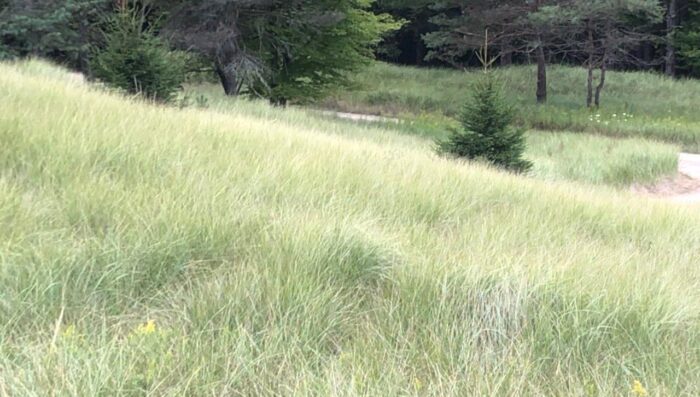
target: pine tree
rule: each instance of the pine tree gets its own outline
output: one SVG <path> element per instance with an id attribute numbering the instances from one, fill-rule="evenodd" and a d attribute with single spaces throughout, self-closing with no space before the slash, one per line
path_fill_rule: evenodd
<path id="1" fill-rule="evenodd" d="M 486 72 L 484 77 L 474 84 L 470 100 L 466 103 L 460 120 L 462 128 L 454 131 L 446 141 L 438 143 L 440 152 L 453 155 L 459 157 L 486 161 L 494 165 L 516 172 L 524 172 L 529 170 L 533 164 L 523 158 L 525 147 L 524 130 L 512 126 L 515 114 L 513 107 L 506 102 L 501 86 L 492 73 Z"/>
<path id="2" fill-rule="evenodd" d="M 147 28 L 143 10 L 135 9 L 120 9 L 111 20 L 109 29 L 105 32 L 106 40 L 105 48 L 98 50 L 93 60 L 93 67 L 95 76 L 110 85 L 124 90 L 130 93 L 140 94 L 146 97 L 166 102 L 172 100 L 185 79 L 185 60 L 183 56 L 170 51 L 166 43 L 156 36 L 152 28 Z"/>

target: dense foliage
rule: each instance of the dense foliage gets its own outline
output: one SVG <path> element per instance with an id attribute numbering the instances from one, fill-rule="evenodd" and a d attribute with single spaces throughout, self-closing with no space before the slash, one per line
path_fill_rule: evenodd
<path id="1" fill-rule="evenodd" d="M 377 15 L 368 10 L 369 1 L 348 0 L 342 1 L 308 1 L 297 7 L 290 7 L 285 13 L 281 22 L 271 24 L 269 28 L 271 33 L 270 47 L 262 56 L 269 68 L 269 89 L 266 95 L 275 103 L 284 103 L 289 99 L 315 99 L 326 93 L 331 89 L 344 84 L 347 78 L 347 72 L 355 71 L 373 58 L 373 49 L 384 33 L 398 26 L 384 15 Z"/>
<path id="2" fill-rule="evenodd" d="M 146 3 L 149 16 L 164 20 L 163 28 L 152 32 L 169 39 L 180 48 L 197 54 L 212 65 L 220 79 L 225 92 L 230 95 L 247 94 L 264 97 L 282 105 L 290 99 L 299 102 L 321 97 L 330 90 L 346 83 L 348 72 L 356 71 L 372 59 L 377 45 L 385 33 L 401 26 L 389 16 L 372 10 L 373 0 L 293 0 L 216 0 L 170 1 L 153 0 Z M 5 0 L 0 5 L 0 57 L 33 56 L 49 57 L 87 72 L 91 63 L 97 63 L 100 76 L 105 78 L 105 69 L 120 67 L 106 65 L 107 58 L 89 60 L 90 48 L 102 49 L 98 53 L 120 53 L 123 61 L 129 58 L 142 59 L 146 56 L 154 57 L 165 49 L 153 39 L 144 40 L 145 36 L 115 39 L 114 34 L 105 41 L 99 33 L 103 24 L 115 25 L 111 22 L 114 7 L 119 8 L 126 4 L 138 6 L 139 2 L 100 0 L 78 0 L 38 2 L 26 0 Z M 135 84 L 125 82 L 129 73 L 110 71 L 112 78 L 120 74 L 118 86 L 132 85 L 129 90 L 136 89 Z M 134 54 L 124 54 L 135 43 Z M 138 67 L 138 61 L 129 67 Z"/>
<path id="3" fill-rule="evenodd" d="M 201 0 L 174 4 L 166 1 L 160 8 L 170 10 L 166 30 L 180 46 L 197 52 L 211 61 L 227 94 L 234 95 L 244 92 L 268 98 L 275 103 L 283 104 L 290 100 L 300 101 L 317 98 L 346 81 L 347 72 L 355 71 L 374 57 L 374 49 L 384 33 L 399 26 L 387 15 L 370 12 L 371 0 L 306 0 L 280 1 Z"/>
<path id="4" fill-rule="evenodd" d="M 654 7 L 663 11 L 663 18 L 650 25 L 633 17 L 627 18 L 622 27 L 633 29 L 641 29 L 651 37 L 625 49 L 630 56 L 615 65 L 620 68 L 649 69 L 663 70 L 671 76 L 677 73 L 694 74 L 697 68 L 688 62 L 684 53 L 700 48 L 700 41 L 684 36 L 680 42 L 675 40 L 675 32 L 693 33 L 699 30 L 693 16 L 700 8 L 697 0 L 635 0 L 609 1 L 547 0 L 518 1 L 502 0 L 437 0 L 428 2 L 419 0 L 380 0 L 381 11 L 409 20 L 400 36 L 391 38 L 384 45 L 387 60 L 420 65 L 425 62 L 463 67 L 478 65 L 478 60 L 472 55 L 482 42 L 484 31 L 488 28 L 493 38 L 491 46 L 499 52 L 499 58 L 503 64 L 528 63 L 538 56 L 538 48 L 543 45 L 547 60 L 581 63 L 581 59 L 572 59 L 570 49 L 563 48 L 567 43 L 555 35 L 547 37 L 547 31 L 537 31 L 534 26 L 522 23 L 527 14 L 542 8 L 560 7 L 568 11 L 584 6 L 601 11 L 605 9 L 628 9 L 633 15 L 636 9 Z M 416 49 L 421 49 L 420 54 L 416 59 Z M 683 46 L 677 55 L 678 46 Z M 614 10 L 611 16 L 619 13 Z"/>
<path id="5" fill-rule="evenodd" d="M 0 1 L 0 58 L 31 56 L 47 57 L 87 72 L 90 46 L 100 41 L 99 31 L 104 14 L 109 8 L 110 0 L 53 0 L 39 1 L 17 0 L 5 0 L 4 4 Z"/>
<path id="6" fill-rule="evenodd" d="M 700 77 L 700 0 L 690 0 L 688 11 L 689 13 L 687 19 L 681 28 L 677 33 L 676 38 L 680 52 L 679 61 L 680 65 L 688 69 L 691 75 L 695 77 Z"/>
<path id="7" fill-rule="evenodd" d="M 428 49 L 423 39 L 424 35 L 434 31 L 436 27 L 432 20 L 438 12 L 434 0 L 376 0 L 375 11 L 381 13 L 387 13 L 404 22 L 401 28 L 386 35 L 379 48 L 378 56 L 387 61 L 398 63 L 421 65 L 428 63 L 426 57 Z"/>
<path id="8" fill-rule="evenodd" d="M 146 1 L 128 0 L 0 0 L 0 57 L 35 56 L 47 57 L 83 71 L 90 72 L 90 49 L 103 47 L 107 44 L 99 33 L 116 9 L 126 4 L 147 6 L 150 16 L 162 20 L 162 27 L 152 32 L 178 48 L 198 55 L 197 71 L 215 71 L 226 94 L 264 97 L 277 104 L 315 100 L 346 84 L 348 73 L 357 71 L 376 55 L 388 61 L 420 65 L 442 65 L 463 68 L 477 65 L 475 51 L 483 44 L 487 30 L 494 58 L 501 64 L 537 63 L 536 98 L 539 104 L 548 99 L 548 64 L 564 62 L 585 66 L 588 70 L 588 106 L 599 106 L 607 69 L 657 69 L 671 76 L 679 74 L 700 75 L 700 2 L 696 0 L 499 0 L 150 0 Z"/>

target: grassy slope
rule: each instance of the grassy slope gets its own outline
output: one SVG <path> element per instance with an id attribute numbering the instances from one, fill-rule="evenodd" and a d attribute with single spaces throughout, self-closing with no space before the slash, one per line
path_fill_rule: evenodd
<path id="1" fill-rule="evenodd" d="M 700 99 L 700 82 L 691 80 L 674 81 L 652 73 L 610 73 L 602 98 L 602 107 L 597 116 L 585 108 L 586 75 L 584 69 L 559 66 L 554 66 L 549 69 L 549 101 L 547 106 L 535 106 L 534 101 L 535 70 L 529 67 L 516 67 L 496 70 L 506 84 L 508 94 L 519 107 L 523 125 L 532 128 L 567 131 L 585 131 L 614 136 L 644 137 L 683 145 L 686 150 L 700 152 L 700 112 L 696 109 Z M 474 77 L 481 72 L 465 72 L 450 70 L 409 68 L 377 63 L 370 69 L 354 77 L 358 89 L 339 93 L 322 104 L 326 107 L 348 111 L 414 116 L 423 113 L 443 113 L 449 116 L 458 114 Z"/>
<path id="2" fill-rule="evenodd" d="M 619 139 L 578 133 L 531 131 L 527 134 L 528 147 L 525 156 L 536 164 L 531 176 L 547 180 L 566 180 L 626 188 L 633 183 L 651 183 L 666 175 L 674 174 L 677 170 L 677 160 L 678 146 L 636 138 Z M 284 111 L 263 104 L 226 98 L 217 84 L 197 84 L 186 89 L 190 98 L 204 97 L 211 109 L 227 113 L 232 111 L 270 120 L 283 120 L 346 136 L 372 140 L 384 144 L 397 144 L 430 150 L 435 139 L 444 139 L 452 122 L 432 117 L 415 119 L 401 123 L 362 123 L 363 125 L 348 121 L 342 121 L 320 116 L 316 113 L 299 109 L 288 109 Z"/>
<path id="3" fill-rule="evenodd" d="M 627 194 L 585 190 L 569 184 L 547 184 L 439 159 L 421 149 L 335 135 L 289 121 L 203 111 L 167 109 L 128 101 L 0 64 L 0 142 L 0 395 L 240 395 L 628 395 L 631 381 L 639 378 L 653 395 L 700 395 L 700 238 L 696 232 L 698 212 L 630 198 Z M 154 327 L 139 325 L 154 319 Z"/>

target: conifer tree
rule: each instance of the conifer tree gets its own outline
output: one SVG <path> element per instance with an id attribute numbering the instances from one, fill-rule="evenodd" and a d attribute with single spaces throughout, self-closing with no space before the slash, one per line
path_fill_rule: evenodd
<path id="1" fill-rule="evenodd" d="M 165 42 L 155 35 L 152 27 L 148 27 L 144 10 L 137 7 L 119 9 L 109 22 L 109 27 L 105 33 L 106 39 L 105 47 L 98 50 L 93 60 L 93 67 L 95 76 L 110 85 L 123 90 L 161 101 L 169 101 L 173 99 L 185 79 L 185 60 L 182 55 L 171 51 Z"/>
<path id="2" fill-rule="evenodd" d="M 515 113 L 513 107 L 506 102 L 500 84 L 490 71 L 474 84 L 470 100 L 465 105 L 461 117 L 461 129 L 454 130 L 447 140 L 439 144 L 439 149 L 443 153 L 469 159 L 483 160 L 497 166 L 516 172 L 524 172 L 530 169 L 532 164 L 523 158 L 525 147 L 524 130 L 512 126 Z"/>
<path id="3" fill-rule="evenodd" d="M 479 54 L 479 58 L 484 66 L 483 76 L 474 83 L 471 96 L 465 105 L 460 119 L 461 125 L 460 129 L 453 130 L 448 139 L 439 143 L 439 151 L 443 153 L 469 159 L 482 160 L 502 168 L 516 172 L 524 172 L 529 170 L 533 164 L 523 158 L 526 143 L 523 129 L 517 128 L 513 126 L 515 111 L 512 105 L 507 102 L 504 96 L 502 86 L 490 70 L 491 65 L 496 59 L 489 59 L 488 48 L 488 32 L 487 32 L 484 46 Z"/>

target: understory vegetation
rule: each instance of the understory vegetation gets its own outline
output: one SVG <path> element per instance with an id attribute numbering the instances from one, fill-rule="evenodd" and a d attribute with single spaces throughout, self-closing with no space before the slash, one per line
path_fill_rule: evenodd
<path id="1" fill-rule="evenodd" d="M 584 102 L 586 87 L 581 82 L 586 72 L 582 67 L 552 66 L 549 71 L 550 85 L 547 105 L 536 105 L 533 100 L 535 94 L 531 83 L 535 76 L 535 70 L 527 65 L 494 69 L 499 79 L 508 89 L 508 97 L 517 104 L 520 125 L 533 129 L 595 133 L 615 137 L 639 137 L 681 145 L 685 151 L 700 152 L 700 115 L 695 104 L 700 103 L 700 82 L 688 79 L 674 80 L 657 74 L 642 72 L 609 72 L 603 106 L 599 109 L 587 109 Z M 397 66 L 376 62 L 372 67 L 352 76 L 355 89 L 340 91 L 321 103 L 322 107 L 344 111 L 414 118 L 426 114 L 455 117 L 459 114 L 465 95 L 480 71 L 476 70 L 466 72 L 446 69 L 432 69 Z"/>
<path id="2" fill-rule="evenodd" d="M 275 109 L 250 102 L 211 103 L 210 109 L 180 109 L 125 99 L 71 80 L 70 75 L 40 62 L 0 65 L 0 139 L 0 396 L 72 395 L 318 395 L 435 396 L 498 395 L 627 396 L 644 389 L 651 395 L 700 396 L 700 243 L 698 210 L 634 198 L 628 193 L 561 182 L 552 184 L 442 159 L 426 149 L 428 140 L 382 127 L 333 122 L 308 111 Z M 531 133 L 535 169 L 549 170 L 539 159 L 577 151 L 631 150 L 653 144 L 638 140 L 618 141 L 584 135 Z M 581 140 L 586 145 L 567 147 L 568 140 Z"/>

